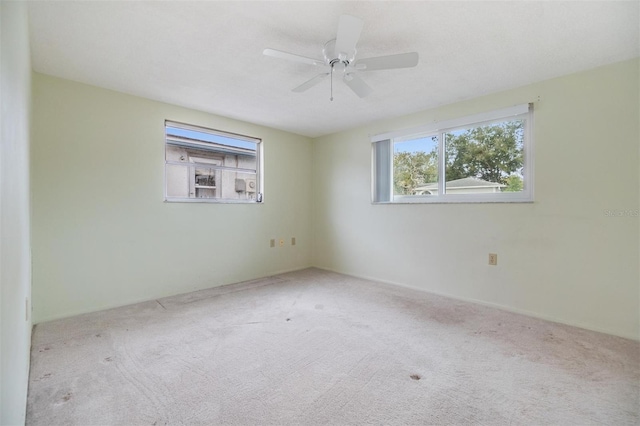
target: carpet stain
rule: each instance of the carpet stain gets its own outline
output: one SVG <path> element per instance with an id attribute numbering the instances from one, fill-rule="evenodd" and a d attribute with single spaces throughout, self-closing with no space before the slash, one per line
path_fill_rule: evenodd
<path id="1" fill-rule="evenodd" d="M 509 357 L 520 357 L 537 364 L 549 365 L 562 369 L 567 373 L 578 378 L 593 377 L 600 381 L 604 376 L 608 379 L 617 375 L 631 377 L 640 381 L 640 371 L 637 367 L 637 355 L 640 350 L 640 345 L 634 341 L 574 328 L 568 325 L 548 323 L 542 320 L 506 313 L 488 311 L 495 317 L 509 317 L 511 322 L 500 320 L 501 328 L 499 332 L 482 334 L 486 338 L 498 342 L 502 348 L 502 353 Z M 590 344 L 596 337 L 599 345 Z M 526 325 L 533 322 L 536 326 Z"/>
<path id="2" fill-rule="evenodd" d="M 291 320 L 290 318 L 286 318 L 286 320 L 287 322 Z"/>
<path id="3" fill-rule="evenodd" d="M 467 304 L 463 305 L 459 304 L 437 304 L 430 301 L 422 300 L 416 300 L 410 299 L 405 296 L 392 295 L 395 303 L 403 307 L 406 312 L 421 318 L 424 318 L 430 321 L 434 321 L 443 325 L 456 325 L 464 323 L 469 316 L 473 316 L 476 312 L 476 308 Z"/>
<path id="4" fill-rule="evenodd" d="M 72 398 L 72 394 L 73 393 L 69 392 L 62 397 L 63 402 L 67 402 Z"/>
<path id="5" fill-rule="evenodd" d="M 47 373 L 41 376 L 34 380 L 39 381 L 44 380 L 50 378 L 52 375 L 52 373 Z"/>
<path id="6" fill-rule="evenodd" d="M 410 378 L 413 380 L 417 380 L 416 381 L 421 379 L 421 376 L 417 374 L 412 374 L 411 376 L 410 374 Z"/>

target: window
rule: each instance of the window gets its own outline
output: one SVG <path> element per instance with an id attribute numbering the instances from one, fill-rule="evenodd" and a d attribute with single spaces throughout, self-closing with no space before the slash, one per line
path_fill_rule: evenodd
<path id="1" fill-rule="evenodd" d="M 525 202 L 533 200 L 532 157 L 532 105 L 523 105 L 501 110 L 424 126 L 419 128 L 378 135 L 373 138 L 373 201 L 377 203 L 454 202 Z"/>
<path id="2" fill-rule="evenodd" d="M 192 202 L 262 202 L 260 171 L 261 140 L 253 138 L 165 120 L 165 201 Z"/>

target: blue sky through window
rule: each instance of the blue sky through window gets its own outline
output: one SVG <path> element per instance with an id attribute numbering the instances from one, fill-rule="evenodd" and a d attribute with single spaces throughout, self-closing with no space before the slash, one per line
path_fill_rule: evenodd
<path id="1" fill-rule="evenodd" d="M 436 137 L 434 141 L 433 136 L 425 137 L 394 143 L 394 153 L 405 152 L 413 153 L 420 152 L 431 153 L 435 149 L 437 153 L 438 142 Z"/>
<path id="2" fill-rule="evenodd" d="M 192 130 L 188 130 L 167 126 L 166 131 L 167 135 L 190 138 L 193 139 L 221 144 L 233 147 L 256 150 L 257 145 L 256 143 L 208 133 L 204 132 L 200 132 Z"/>

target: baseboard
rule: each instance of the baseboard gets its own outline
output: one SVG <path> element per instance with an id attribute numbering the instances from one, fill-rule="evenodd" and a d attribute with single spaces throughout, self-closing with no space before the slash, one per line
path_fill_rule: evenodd
<path id="1" fill-rule="evenodd" d="M 492 302 L 482 300 L 462 297 L 452 294 L 428 290 L 400 282 L 381 279 L 371 276 L 356 274 L 352 274 L 326 267 L 318 266 L 306 266 L 279 270 L 271 272 L 261 277 L 257 277 L 242 281 L 243 282 L 304 270 L 305 269 L 314 268 L 353 277 L 405 288 L 449 298 L 455 300 L 476 304 L 531 317 L 593 331 L 624 338 L 636 341 L 640 341 L 640 336 L 623 333 L 591 326 L 592 325 L 565 320 L 531 311 L 512 307 Z M 32 324 L 35 325 L 41 323 L 109 309 L 113 309 L 140 303 L 147 302 L 161 298 L 174 296 L 186 293 L 174 293 L 176 294 L 158 295 L 157 297 L 135 300 L 131 300 L 124 303 L 112 306 L 106 306 L 85 310 L 80 310 L 68 313 L 42 318 Z M 236 284 L 241 282 L 235 282 L 191 290 L 196 291 Z"/>
<path id="2" fill-rule="evenodd" d="M 548 321 L 597 332 L 636 341 L 640 341 L 640 336 L 628 334 L 591 326 L 591 325 L 561 319 L 539 313 L 483 300 L 462 297 L 446 293 L 424 289 L 404 283 L 386 280 L 364 275 L 346 273 L 341 271 L 326 267 L 314 266 L 315 268 L 340 274 L 381 283 L 410 289 L 439 296 L 446 297 L 455 300 L 472 303 L 505 311 Z"/>
<path id="3" fill-rule="evenodd" d="M 64 314 L 47 316 L 40 318 L 33 322 L 33 326 L 41 323 L 63 319 L 85 314 L 93 313 L 111 309 L 115 309 L 140 303 L 149 302 L 158 299 L 175 296 L 208 289 L 221 287 L 259 279 L 307 269 L 312 266 L 303 266 L 294 268 L 272 271 L 260 276 L 237 282 L 231 282 L 207 287 L 199 288 L 184 292 L 165 294 L 160 294 L 151 298 L 146 298 L 132 299 L 118 304 L 99 306 L 88 309 L 81 309 L 63 313 Z"/>

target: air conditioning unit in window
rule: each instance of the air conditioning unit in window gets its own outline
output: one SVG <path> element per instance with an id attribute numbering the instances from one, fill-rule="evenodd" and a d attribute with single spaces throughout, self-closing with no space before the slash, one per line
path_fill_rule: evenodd
<path id="1" fill-rule="evenodd" d="M 246 183 L 246 192 L 249 193 L 255 193 L 257 187 L 255 178 L 247 178 L 249 179 L 245 179 Z"/>
<path id="2" fill-rule="evenodd" d="M 255 193 L 256 191 L 256 182 L 255 178 L 251 178 L 249 179 L 236 179 L 235 182 L 235 191 L 238 192 Z"/>

